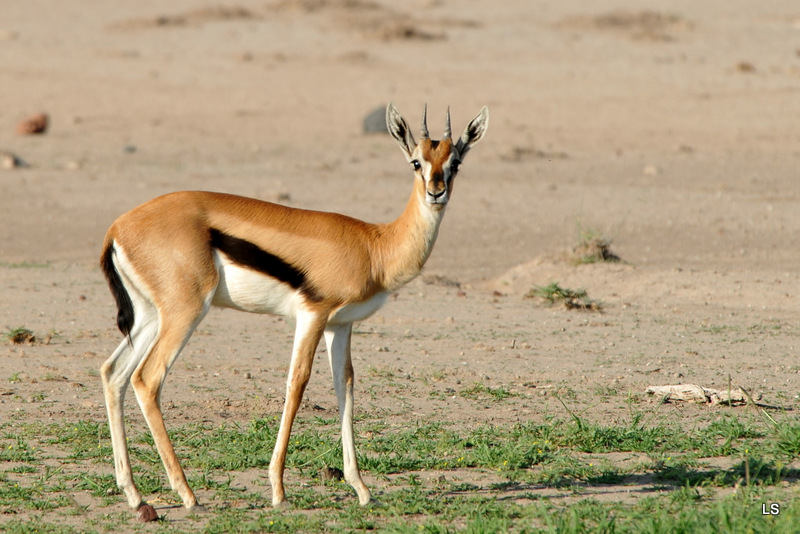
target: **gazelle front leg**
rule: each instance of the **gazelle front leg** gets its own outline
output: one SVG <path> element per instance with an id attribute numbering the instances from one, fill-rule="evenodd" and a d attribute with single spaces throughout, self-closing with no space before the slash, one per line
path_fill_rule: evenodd
<path id="1" fill-rule="evenodd" d="M 299 311 L 296 318 L 296 329 L 292 356 L 287 381 L 286 400 L 278 434 L 269 469 L 269 476 L 273 492 L 272 503 L 275 508 L 286 505 L 286 500 L 283 482 L 283 476 L 288 445 L 292 426 L 310 376 L 315 352 L 327 320 L 327 314 L 323 312 L 309 311 Z"/>
<path id="2" fill-rule="evenodd" d="M 357 462 L 353 431 L 354 385 L 354 373 L 351 357 L 351 341 L 352 323 L 338 325 L 329 325 L 324 334 L 336 393 L 338 401 L 342 431 L 343 467 L 345 479 L 355 490 L 362 506 L 371 503 L 371 494 L 361 478 Z"/>

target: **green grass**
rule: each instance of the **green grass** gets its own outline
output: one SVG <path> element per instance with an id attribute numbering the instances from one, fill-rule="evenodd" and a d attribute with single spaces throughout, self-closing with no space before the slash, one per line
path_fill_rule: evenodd
<path id="1" fill-rule="evenodd" d="M 325 466 L 342 467 L 337 419 L 319 417 L 297 420 L 287 463 L 287 490 L 294 507 L 284 512 L 271 509 L 266 472 L 279 423 L 275 418 L 256 419 L 244 425 L 197 423 L 177 427 L 170 433 L 194 489 L 203 492 L 209 512 L 173 522 L 169 508 L 159 512 L 167 518 L 157 525 L 138 525 L 115 488 L 108 431 L 105 423 L 66 420 L 0 424 L 0 514 L 5 532 L 112 532 L 116 531 L 203 532 L 342 532 L 373 530 L 389 532 L 545 532 L 552 533 L 617 532 L 630 533 L 794 532 L 799 520 L 798 468 L 790 467 L 798 452 L 800 425 L 789 415 L 762 417 L 754 413 L 718 411 L 705 423 L 689 430 L 663 420 L 656 408 L 644 413 L 631 404 L 628 421 L 611 423 L 586 419 L 564 403 L 565 417 L 513 424 L 465 426 L 438 421 L 391 425 L 380 418 L 366 416 L 357 422 L 359 461 L 381 504 L 362 508 L 347 484 L 321 480 L 316 474 Z M 143 493 L 162 502 L 177 503 L 147 431 L 132 430 L 130 446 L 136 481 Z M 506 402 L 511 394 L 508 390 L 475 384 L 461 391 L 465 396 Z M 595 489 L 611 487 L 613 495 L 625 495 L 629 488 L 635 488 L 636 499 L 595 500 Z M 781 515 L 761 516 L 761 504 L 779 502 Z M 613 455 L 622 453 L 639 460 L 621 463 Z"/>
<path id="2" fill-rule="evenodd" d="M 477 382 L 470 387 L 462 389 L 459 393 L 461 397 L 474 400 L 485 399 L 504 400 L 511 397 L 516 397 L 518 396 L 502 386 L 494 388 Z"/>
<path id="3" fill-rule="evenodd" d="M 14 344 L 31 343 L 35 343 L 37 339 L 32 331 L 23 326 L 8 330 L 2 334 L 10 342 Z"/>
<path id="4" fill-rule="evenodd" d="M 620 262 L 621 260 L 615 253 L 611 251 L 612 239 L 604 236 L 603 233 L 593 229 L 585 229 L 579 227 L 577 243 L 572 250 L 572 259 L 574 264 L 587 264 L 603 262 Z"/>
<path id="5" fill-rule="evenodd" d="M 525 298 L 538 298 L 552 305 L 559 304 L 563 305 L 566 309 L 574 309 L 596 311 L 602 311 L 602 303 L 589 298 L 586 290 L 582 289 L 577 289 L 563 288 L 556 282 L 552 282 L 545 286 L 536 286 L 525 295 Z"/>
<path id="6" fill-rule="evenodd" d="M 48 263 L 22 261 L 24 262 L 0 262 L 0 267 L 15 269 L 36 269 L 49 268 L 51 265 Z"/>

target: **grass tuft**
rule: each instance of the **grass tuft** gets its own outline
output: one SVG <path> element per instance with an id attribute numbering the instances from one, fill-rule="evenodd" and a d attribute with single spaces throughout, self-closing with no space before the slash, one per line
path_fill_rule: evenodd
<path id="1" fill-rule="evenodd" d="M 552 282 L 545 286 L 536 286 L 523 297 L 528 298 L 537 298 L 546 302 L 551 305 L 561 304 L 567 309 L 594 311 L 602 312 L 602 303 L 589 298 L 585 289 L 576 289 L 563 288 L 556 282 Z"/>
<path id="2" fill-rule="evenodd" d="M 572 248 L 572 259 L 575 264 L 587 264 L 605 262 L 620 262 L 621 258 L 611 251 L 612 240 L 593 230 L 586 230 L 580 229 L 579 234 L 578 243 Z"/>
<path id="3" fill-rule="evenodd" d="M 22 343 L 32 344 L 36 343 L 37 339 L 32 331 L 22 326 L 10 330 L 4 333 L 5 337 L 13 344 L 24 344 Z"/>

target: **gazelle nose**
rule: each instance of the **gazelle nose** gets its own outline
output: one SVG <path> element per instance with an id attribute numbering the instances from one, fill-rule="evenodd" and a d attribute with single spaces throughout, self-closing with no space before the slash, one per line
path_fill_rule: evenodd
<path id="1" fill-rule="evenodd" d="M 440 198 L 442 196 L 446 193 L 446 189 L 442 189 L 441 191 L 435 192 L 428 192 L 429 195 L 436 199 Z"/>

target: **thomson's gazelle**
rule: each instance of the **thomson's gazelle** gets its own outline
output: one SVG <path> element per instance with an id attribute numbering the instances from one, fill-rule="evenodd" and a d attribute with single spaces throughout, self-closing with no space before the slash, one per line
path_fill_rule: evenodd
<path id="1" fill-rule="evenodd" d="M 130 382 L 173 487 L 189 510 L 198 505 L 168 437 L 160 407 L 160 394 L 166 375 L 191 335 L 212 305 L 252 312 L 287 315 L 297 321 L 287 385 L 285 405 L 269 470 L 275 507 L 286 502 L 282 477 L 291 428 L 311 371 L 315 351 L 322 336 L 325 340 L 341 417 L 344 476 L 354 488 L 363 506 L 372 498 L 359 473 L 353 437 L 353 370 L 350 353 L 352 324 L 373 314 L 391 294 L 418 274 L 432 250 L 458 168 L 467 152 L 486 132 L 489 112 L 485 106 L 456 140 L 451 137 L 449 110 L 443 140 L 430 140 L 423 114 L 421 140 L 416 143 L 407 123 L 391 103 L 386 112 L 387 127 L 400 146 L 415 174 L 412 194 L 403 213 L 392 223 L 371 224 L 338 214 L 296 209 L 249 198 L 209 192 L 177 192 L 156 198 L 124 214 L 114 222 L 105 236 L 101 264 L 118 307 L 117 323 L 125 338 L 101 369 L 111 434 L 117 482 L 133 509 L 146 505 L 133 480 L 124 427 L 123 400 Z"/>

